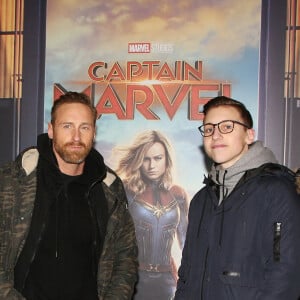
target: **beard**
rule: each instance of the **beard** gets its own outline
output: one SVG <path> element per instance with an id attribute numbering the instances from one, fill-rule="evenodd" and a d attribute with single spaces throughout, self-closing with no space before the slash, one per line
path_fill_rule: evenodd
<path id="1" fill-rule="evenodd" d="M 89 153 L 92 147 L 92 143 L 86 144 L 85 144 L 81 142 L 74 143 L 76 142 L 70 142 L 65 144 L 53 143 L 54 148 L 57 153 L 61 158 L 61 159 L 67 163 L 74 164 L 79 164 L 83 162 Z M 80 146 L 81 148 L 82 149 L 73 150 L 75 149 L 70 149 L 68 148 L 73 146 Z"/>

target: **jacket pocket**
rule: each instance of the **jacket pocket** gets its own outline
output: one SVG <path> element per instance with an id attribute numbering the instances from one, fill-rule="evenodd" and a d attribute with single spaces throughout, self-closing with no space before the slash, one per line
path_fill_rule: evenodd
<path id="1" fill-rule="evenodd" d="M 225 265 L 220 272 L 219 277 L 223 284 L 244 287 L 248 287 L 259 288 L 262 284 L 264 278 L 264 274 L 263 269 L 256 265 L 249 262 L 244 264 L 238 265 Z"/>

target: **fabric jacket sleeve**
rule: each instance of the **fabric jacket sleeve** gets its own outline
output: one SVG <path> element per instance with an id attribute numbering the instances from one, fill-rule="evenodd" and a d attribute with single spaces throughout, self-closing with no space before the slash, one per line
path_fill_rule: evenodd
<path id="1" fill-rule="evenodd" d="M 261 288 L 260 294 L 258 299 L 270 300 L 291 299 L 298 299 L 300 295 L 299 275 L 300 265 L 300 196 L 291 188 L 287 187 L 284 181 L 277 180 L 276 185 L 272 185 L 273 189 L 268 192 L 270 199 L 268 209 L 269 213 L 263 231 L 262 249 L 264 249 L 263 256 L 265 263 L 265 284 Z M 277 235 L 277 242 L 274 241 Z"/>
<path id="2" fill-rule="evenodd" d="M 188 272 L 190 263 L 189 260 L 189 249 L 188 251 L 190 240 L 190 232 L 189 234 L 190 225 L 188 225 L 186 235 L 184 247 L 182 253 L 181 263 L 178 272 L 178 276 L 177 287 L 175 296 L 174 300 L 186 300 L 187 298 L 187 294 L 185 282 L 186 280 L 186 276 Z M 190 204 L 189 213 L 189 217 L 188 217 L 190 220 L 190 216 L 192 209 L 193 211 L 193 205 L 194 201 L 192 200 Z"/>
<path id="3" fill-rule="evenodd" d="M 118 186 L 118 199 L 117 204 L 113 209 L 107 228 L 107 234 L 105 240 L 100 266 L 100 284 L 101 290 L 99 291 L 100 299 L 111 300 L 131 299 L 134 290 L 134 286 L 137 280 L 138 265 L 137 254 L 137 245 L 134 224 L 128 209 L 127 200 L 121 181 L 118 178 L 116 183 Z"/>
<path id="4" fill-rule="evenodd" d="M 0 171 L 0 300 L 18 300 L 25 299 L 14 289 L 13 276 L 13 272 L 14 272 L 12 263 L 14 251 L 10 247 L 13 233 L 10 225 L 13 217 L 11 214 L 10 205 L 11 207 L 11 197 L 13 188 L 10 182 L 10 172 L 6 171 L 4 176 L 3 167 Z M 10 171 L 10 166 L 5 169 Z"/>

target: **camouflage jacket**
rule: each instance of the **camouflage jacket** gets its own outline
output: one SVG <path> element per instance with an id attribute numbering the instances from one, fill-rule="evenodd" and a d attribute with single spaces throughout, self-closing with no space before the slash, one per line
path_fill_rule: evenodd
<path id="1" fill-rule="evenodd" d="M 14 267 L 23 247 L 29 230 L 36 192 L 36 170 L 39 154 L 36 148 L 31 148 L 19 155 L 16 161 L 7 164 L 0 169 L 0 300 L 8 300 L 25 299 L 14 287 Z M 127 201 L 121 180 L 108 168 L 106 178 L 102 181 L 102 185 L 108 204 L 110 213 L 102 253 L 99 261 L 98 284 L 98 294 L 100 300 L 116 299 L 131 299 L 137 277 L 137 248 L 133 222 L 127 207 Z"/>

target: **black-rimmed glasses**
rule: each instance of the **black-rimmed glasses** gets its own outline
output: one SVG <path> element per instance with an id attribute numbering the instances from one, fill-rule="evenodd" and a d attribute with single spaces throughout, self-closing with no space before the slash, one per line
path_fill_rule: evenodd
<path id="1" fill-rule="evenodd" d="M 249 126 L 238 121 L 232 120 L 224 120 L 220 122 L 215 124 L 211 123 L 208 123 L 204 124 L 199 127 L 198 128 L 203 137 L 207 137 L 212 136 L 215 130 L 216 125 L 217 126 L 220 133 L 225 134 L 231 133 L 234 129 L 234 124 L 238 124 L 247 128 L 247 129 L 251 129 L 250 128 Z"/>

